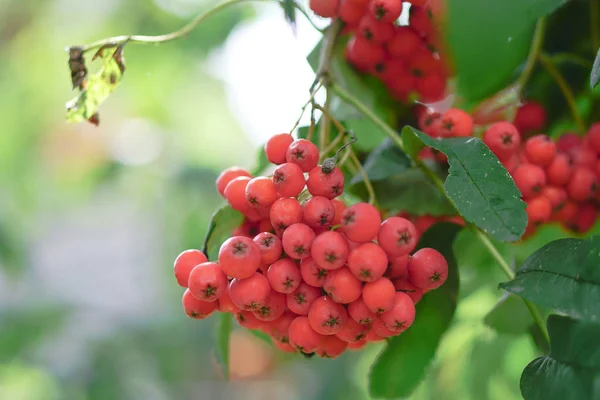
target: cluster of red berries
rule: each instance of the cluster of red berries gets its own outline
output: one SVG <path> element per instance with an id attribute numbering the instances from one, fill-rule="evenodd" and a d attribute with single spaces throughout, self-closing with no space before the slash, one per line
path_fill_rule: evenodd
<path id="1" fill-rule="evenodd" d="M 369 203 L 358 203 L 347 207 L 338 197 L 344 190 L 344 177 L 338 168 L 318 166 L 319 150 L 312 142 L 302 139 L 295 140 L 288 133 L 272 136 L 265 146 L 267 159 L 278 166 L 271 177 L 251 177 L 247 171 L 239 168 L 230 168 L 221 173 L 216 182 L 218 190 L 233 208 L 245 215 L 245 222 L 220 247 L 218 259 L 211 263 L 200 250 L 186 250 L 175 259 L 174 272 L 179 285 L 187 288 L 183 296 L 183 307 L 189 317 L 201 319 L 216 311 L 233 313 L 242 327 L 261 330 L 271 336 L 277 347 L 286 352 L 314 353 L 323 357 L 336 357 L 347 349 L 359 349 L 370 341 L 377 341 L 400 334 L 410 327 L 415 318 L 415 305 L 427 291 L 437 288 L 445 282 L 448 272 L 448 265 L 443 255 L 434 249 L 423 248 L 413 253 L 418 237 L 415 227 L 409 220 L 396 216 L 382 220 L 380 212 Z"/>
<path id="2" fill-rule="evenodd" d="M 439 33 L 433 18 L 442 15 L 442 1 L 435 0 L 309 0 L 310 8 L 319 16 L 329 18 L 338 18 L 345 23 L 345 32 L 351 34 L 346 50 L 346 58 L 360 72 L 372 74 L 384 83 L 394 97 L 401 101 L 405 101 L 415 93 L 420 101 L 427 102 L 437 101 L 444 98 L 448 74 L 448 68 L 441 53 L 442 47 L 439 43 Z M 409 7 L 409 26 L 400 26 L 397 22 L 405 7 Z"/>
<path id="3" fill-rule="evenodd" d="M 600 177 L 600 122 L 592 125 L 584 137 L 571 133 L 564 134 L 556 141 L 544 134 L 532 134 L 544 129 L 546 116 L 543 107 L 531 101 L 518 109 L 514 122 L 500 121 L 482 127 L 482 139 L 508 170 L 522 194 L 522 198 L 527 203 L 528 225 L 527 234 L 533 233 L 538 226 L 552 222 L 558 222 L 571 231 L 583 233 L 592 228 L 595 222 L 600 199 L 598 184 Z M 474 119 L 465 111 L 453 108 L 443 113 L 437 113 L 431 110 L 423 109 L 419 117 L 419 128 L 432 137 L 451 137 L 472 136 L 474 129 Z M 421 156 L 444 160 L 443 154 L 436 154 L 429 149 L 425 149 Z"/>

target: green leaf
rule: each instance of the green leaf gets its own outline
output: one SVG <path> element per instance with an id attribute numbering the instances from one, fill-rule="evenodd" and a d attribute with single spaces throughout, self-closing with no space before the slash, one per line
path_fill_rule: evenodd
<path id="1" fill-rule="evenodd" d="M 443 335 L 448 328 L 453 317 L 457 301 L 459 281 L 458 271 L 452 249 L 454 239 L 461 228 L 455 224 L 447 223 L 441 223 L 435 225 L 425 232 L 419 243 L 418 248 L 429 247 L 435 248 L 446 257 L 449 267 L 449 273 L 447 281 L 438 289 L 427 293 L 416 306 L 416 319 L 412 326 L 404 333 L 391 339 L 371 367 L 369 378 L 369 388 L 371 396 L 377 398 L 394 398 L 408 396 L 425 376 L 427 368 L 435 356 L 436 350 Z"/>
<path id="2" fill-rule="evenodd" d="M 600 235 L 584 239 L 562 239 L 554 241 L 541 248 L 527 259 L 518 271 L 514 280 L 500 284 L 501 288 L 518 295 L 539 305 L 553 309 L 576 318 L 600 321 Z"/>
<path id="3" fill-rule="evenodd" d="M 215 347 L 215 354 L 217 361 L 221 367 L 224 376 L 226 380 L 229 380 L 230 373 L 229 368 L 229 344 L 232 327 L 232 315 L 228 313 L 220 313 L 216 326 Z"/>
<path id="4" fill-rule="evenodd" d="M 265 153 L 264 148 L 265 147 L 260 147 L 258 150 L 256 165 L 255 166 L 250 172 L 253 176 L 257 176 L 262 175 L 265 170 L 271 166 L 271 164 L 268 160 Z"/>
<path id="5" fill-rule="evenodd" d="M 210 260 L 215 260 L 218 258 L 218 254 L 221 244 L 230 237 L 231 231 L 237 227 L 242 223 L 244 218 L 242 214 L 232 208 L 228 205 L 223 206 L 214 213 L 210 222 L 204 242 L 203 251 Z"/>
<path id="6" fill-rule="evenodd" d="M 284 16 L 287 22 L 294 28 L 295 28 L 296 24 L 296 12 L 295 1 L 293 0 L 283 0 L 280 4 L 284 11 Z"/>
<path id="7" fill-rule="evenodd" d="M 535 359 L 525 369 L 521 377 L 521 392 L 525 400 L 569 400 L 600 399 L 600 324 L 583 322 L 566 317 L 555 315 L 551 315 L 548 320 L 548 329 L 550 337 L 551 350 L 549 355 Z"/>
<path id="8" fill-rule="evenodd" d="M 416 129 L 407 126 L 402 131 L 402 135 L 411 156 L 415 157 L 418 150 L 418 141 L 440 151 L 447 156 L 450 168 L 445 184 L 446 193 L 466 221 L 474 224 L 494 238 L 503 241 L 517 241 L 523 234 L 527 224 L 527 216 L 525 212 L 525 203 L 520 199 L 521 195 L 512 178 L 496 157 L 479 138 L 466 138 L 434 139 Z"/>
<path id="9" fill-rule="evenodd" d="M 564 4 L 568 0 L 510 0 L 500 1 L 458 0 L 447 2 L 447 15 L 446 36 L 456 69 L 459 93 L 468 100 L 481 100 L 504 88 L 513 80 L 515 70 L 527 59 L 535 25 L 538 19 Z"/>
<path id="10" fill-rule="evenodd" d="M 80 88 L 80 92 L 78 96 L 67 103 L 67 123 L 80 122 L 88 120 L 97 125 L 99 122 L 97 111 L 99 106 L 116 88 L 121 81 L 125 70 L 123 51 L 123 45 L 113 48 L 109 48 L 101 47 L 94 56 L 92 60 L 99 58 L 103 63 L 98 72 L 88 77 L 84 84 Z"/>
<path id="11" fill-rule="evenodd" d="M 534 321 L 531 316 L 524 303 L 521 299 L 514 295 L 506 294 L 484 318 L 484 323 L 499 333 L 506 334 L 522 334 L 528 332 Z"/>
<path id="12" fill-rule="evenodd" d="M 594 89 L 600 82 L 600 49 L 599 49 L 594 62 L 591 73 L 590 81 L 590 85 L 591 89 Z"/>

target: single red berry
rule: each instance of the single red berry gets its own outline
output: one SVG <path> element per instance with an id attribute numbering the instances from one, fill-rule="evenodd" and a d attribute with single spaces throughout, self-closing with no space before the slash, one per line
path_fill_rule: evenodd
<path id="1" fill-rule="evenodd" d="M 429 103 L 433 102 L 440 101 L 445 97 L 446 91 L 446 86 L 447 80 L 445 76 L 438 73 L 427 75 L 417 80 L 416 85 L 416 90 L 420 96 L 420 100 L 424 102 Z"/>
<path id="2" fill-rule="evenodd" d="M 591 149 L 582 145 L 578 147 L 571 149 L 569 153 L 571 162 L 573 166 L 588 167 L 586 168 L 594 169 L 596 165 L 598 159 L 596 153 Z"/>
<path id="3" fill-rule="evenodd" d="M 257 319 L 253 312 L 249 311 L 242 311 L 236 315 L 236 319 L 239 325 L 247 329 L 258 330 L 264 326 L 264 322 Z"/>
<path id="4" fill-rule="evenodd" d="M 309 309 L 313 302 L 318 298 L 322 296 L 321 290 L 319 288 L 311 286 L 304 282 L 302 282 L 294 292 L 287 294 L 287 306 L 291 312 L 300 315 L 308 315 Z"/>
<path id="5" fill-rule="evenodd" d="M 431 248 L 423 248 L 414 253 L 409 259 L 408 268 L 408 277 L 411 283 L 422 289 L 434 289 L 439 287 L 446 281 L 448 274 L 448 265 L 444 256 L 436 250 Z"/>
<path id="6" fill-rule="evenodd" d="M 339 4 L 339 0 L 309 0 L 309 6 L 312 11 L 317 15 L 324 18 L 332 18 L 337 16 L 338 8 Z"/>
<path id="7" fill-rule="evenodd" d="M 554 185 L 563 186 L 567 184 L 571 178 L 572 170 L 571 164 L 569 158 L 566 154 L 562 153 L 558 153 L 547 167 L 546 170 L 546 175 L 548 183 Z"/>
<path id="8" fill-rule="evenodd" d="M 300 270 L 292 260 L 285 258 L 275 262 L 268 268 L 267 277 L 272 288 L 276 291 L 282 293 L 291 293 L 296 290 L 302 281 Z"/>
<path id="9" fill-rule="evenodd" d="M 328 274 L 327 270 L 318 266 L 316 262 L 310 257 L 308 257 L 301 260 L 300 266 L 300 270 L 303 280 L 309 285 L 316 287 L 323 287 L 325 278 Z"/>
<path id="10" fill-rule="evenodd" d="M 269 335 L 273 338 L 275 342 L 289 344 L 289 328 L 291 324 L 296 317 L 292 312 L 286 311 L 282 316 L 273 321 L 269 325 Z"/>
<path id="11" fill-rule="evenodd" d="M 340 331 L 348 316 L 346 309 L 342 305 L 335 302 L 330 298 L 326 296 L 322 296 L 314 301 L 309 309 L 308 320 L 313 330 L 322 335 L 334 335 Z"/>
<path id="12" fill-rule="evenodd" d="M 268 232 L 262 232 L 254 237 L 253 241 L 259 248 L 261 256 L 261 264 L 268 265 L 272 264 L 279 259 L 283 251 L 281 241 L 277 236 L 272 233 Z"/>
<path id="13" fill-rule="evenodd" d="M 376 314 L 369 308 L 361 297 L 348 305 L 348 311 L 350 318 L 362 325 L 370 325 L 376 318 Z"/>
<path id="14" fill-rule="evenodd" d="M 343 212 L 346 208 L 346 206 L 344 202 L 338 199 L 336 199 L 331 200 L 331 201 L 334 206 L 335 210 L 334 218 L 332 222 L 332 225 L 340 225 L 342 220 L 342 216 Z"/>
<path id="15" fill-rule="evenodd" d="M 325 336 L 321 341 L 316 351 L 317 355 L 323 358 L 328 358 L 332 359 L 336 358 L 342 354 L 346 350 L 348 343 L 340 339 L 334 335 Z"/>
<path id="16" fill-rule="evenodd" d="M 387 23 L 379 21 L 370 15 L 365 15 L 360 21 L 358 25 L 357 34 L 361 36 L 370 41 L 376 42 L 381 44 L 387 42 L 391 39 L 394 34 L 394 25 L 391 23 Z"/>
<path id="17" fill-rule="evenodd" d="M 220 248 L 218 257 L 221 268 L 226 275 L 235 278 L 243 279 L 248 277 L 255 273 L 261 261 L 261 252 L 259 247 L 252 239 L 244 237 L 231 237 L 224 242 Z"/>
<path id="18" fill-rule="evenodd" d="M 387 338 L 392 337 L 398 335 L 398 333 L 389 329 L 382 320 L 378 317 L 379 318 L 376 318 L 372 325 L 371 331 L 369 332 L 372 332 L 377 336 L 381 338 Z"/>
<path id="19" fill-rule="evenodd" d="M 501 160 L 509 158 L 518 151 L 520 144 L 520 135 L 517 129 L 513 124 L 503 121 L 492 124 L 483 135 L 483 141 L 497 157 Z"/>
<path id="20" fill-rule="evenodd" d="M 288 149 L 290 145 L 294 140 L 292 136 L 288 133 L 283 133 L 281 134 L 277 134 L 271 137 L 266 143 L 264 147 L 265 154 L 268 161 L 272 163 L 277 165 L 282 164 L 286 162 L 286 154 Z M 329 4 L 333 2 L 328 1 Z"/>
<path id="21" fill-rule="evenodd" d="M 302 169 L 297 164 L 291 163 L 284 163 L 276 168 L 273 174 L 273 178 L 272 179 L 277 193 L 282 197 L 296 197 L 301 193 L 305 185 L 305 178 Z"/>
<path id="22" fill-rule="evenodd" d="M 473 127 L 473 120 L 470 115 L 461 109 L 452 108 L 443 113 L 440 122 L 439 134 L 443 137 L 467 137 L 472 135 Z"/>
<path id="23" fill-rule="evenodd" d="M 424 294 L 424 290 L 413 285 L 408 279 L 408 277 L 404 278 L 397 279 L 393 281 L 393 282 L 397 292 L 402 292 L 409 296 L 416 305 L 419 302 Z"/>
<path id="24" fill-rule="evenodd" d="M 444 69 L 439 59 L 437 59 L 431 51 L 424 46 L 422 46 L 407 60 L 408 64 L 408 69 L 411 75 L 417 79 L 421 79 L 427 76 L 437 74 L 444 75 Z M 460 114 L 458 119 L 462 121 L 463 114 Z M 449 115 L 453 116 L 454 111 Z"/>
<path id="25" fill-rule="evenodd" d="M 274 202 L 270 209 L 270 222 L 278 235 L 282 235 L 285 229 L 294 224 L 302 222 L 303 216 L 303 209 L 299 202 L 293 198 L 280 198 Z"/>
<path id="26" fill-rule="evenodd" d="M 519 106 L 515 117 L 514 124 L 523 135 L 531 132 L 542 130 L 544 128 L 546 121 L 546 113 L 543 106 L 535 102 L 531 101 Z"/>
<path id="27" fill-rule="evenodd" d="M 568 228 L 580 234 L 585 233 L 591 229 L 595 224 L 597 216 L 597 210 L 595 205 L 590 203 L 582 203 L 579 207 L 577 214 L 570 220 L 566 224 Z"/>
<path id="28" fill-rule="evenodd" d="M 247 177 L 252 178 L 252 175 L 246 170 L 241 168 L 235 167 L 230 167 L 221 172 L 221 174 L 217 177 L 216 181 L 216 185 L 217 189 L 221 196 L 225 197 L 224 191 L 227 185 L 234 179 L 240 177 Z"/>
<path id="29" fill-rule="evenodd" d="M 250 277 L 243 279 L 233 279 L 229 285 L 229 294 L 233 303 L 243 310 L 256 310 L 265 304 L 271 290 L 268 280 L 261 273 L 256 272 Z"/>
<path id="30" fill-rule="evenodd" d="M 380 318 L 384 325 L 393 332 L 400 333 L 404 331 L 410 327 L 414 321 L 416 312 L 414 304 L 411 298 L 406 294 L 398 291 L 395 295 L 394 304 L 391 310 L 381 314 Z"/>
<path id="31" fill-rule="evenodd" d="M 558 150 L 562 152 L 568 153 L 572 150 L 581 146 L 582 142 L 581 138 L 576 134 L 572 133 L 566 133 L 561 135 L 557 141 L 556 145 Z"/>
<path id="32" fill-rule="evenodd" d="M 305 139 L 297 139 L 289 147 L 286 154 L 286 158 L 287 162 L 297 164 L 301 168 L 303 172 L 308 172 L 317 166 L 319 155 L 319 150 L 315 144 Z"/>
<path id="33" fill-rule="evenodd" d="M 308 317 L 302 316 L 295 318 L 289 326 L 289 338 L 290 344 L 299 350 L 305 353 L 311 353 L 315 351 L 319 345 L 323 337 L 323 336 L 317 333 L 310 325 Z"/>
<path id="34" fill-rule="evenodd" d="M 517 187 L 521 192 L 524 198 L 529 198 L 534 197 L 541 192 L 546 183 L 546 176 L 543 169 L 536 165 L 530 164 L 522 164 L 516 168 L 513 173 L 513 178 Z"/>
<path id="35" fill-rule="evenodd" d="M 328 270 L 333 270 L 342 267 L 345 263 L 348 257 L 349 249 L 348 242 L 342 234 L 334 231 L 325 231 L 317 236 L 313 241 L 310 252 L 312 258 L 318 266 Z"/>
<path id="36" fill-rule="evenodd" d="M 250 177 L 245 176 L 241 176 L 231 180 L 227 185 L 224 190 L 224 196 L 233 209 L 243 212 L 250 207 L 246 199 L 246 188 L 251 179 Z"/>
<path id="37" fill-rule="evenodd" d="M 392 258 L 406 255 L 413 251 L 417 244 L 418 238 L 417 230 L 416 229 L 412 222 L 404 218 L 398 217 L 389 217 L 381 225 L 377 238 L 380 247 L 386 252 L 388 256 Z"/>
<path id="38" fill-rule="evenodd" d="M 245 190 L 246 202 L 253 207 L 258 208 L 269 208 L 279 197 L 275 185 L 272 180 L 266 177 L 256 177 L 249 181 Z"/>
<path id="39" fill-rule="evenodd" d="M 218 304 L 218 311 L 223 312 L 227 312 L 233 314 L 237 314 L 243 310 L 235 304 L 231 299 L 229 292 L 229 285 L 227 285 L 226 289 L 223 293 L 219 298 L 217 302 Z"/>
<path id="40" fill-rule="evenodd" d="M 203 301 L 198 299 L 192 295 L 189 289 L 186 289 L 183 295 L 182 300 L 182 304 L 185 312 L 190 318 L 199 319 L 203 319 L 207 317 L 215 310 L 217 306 L 217 302 L 209 302 Z"/>
<path id="41" fill-rule="evenodd" d="M 362 289 L 362 284 L 352 273 L 348 268 L 344 267 L 329 272 L 324 281 L 323 289 L 332 300 L 338 303 L 344 304 L 348 304 L 355 301 L 361 297 Z"/>
<path id="42" fill-rule="evenodd" d="M 372 15 L 379 21 L 384 22 L 391 23 L 398 19 L 402 11 L 403 5 L 401 0 L 371 0 L 370 4 L 369 9 Z"/>
<path id="43" fill-rule="evenodd" d="M 440 113 L 428 107 L 424 107 L 419 116 L 418 125 L 419 129 L 428 135 L 432 137 L 438 137 L 439 135 L 438 129 L 440 125 L 441 115 Z"/>
<path id="44" fill-rule="evenodd" d="M 381 278 L 384 274 L 388 265 L 388 259 L 385 252 L 376 243 L 364 243 L 351 251 L 348 257 L 348 268 L 358 279 L 364 282 L 372 282 Z"/>
<path id="45" fill-rule="evenodd" d="M 328 173 L 323 172 L 321 166 L 317 166 L 310 171 L 307 178 L 306 183 L 308 191 L 314 196 L 321 196 L 332 199 L 341 195 L 344 189 L 344 176 L 340 169 L 336 167 Z"/>
<path id="46" fill-rule="evenodd" d="M 552 205 L 550 201 L 547 197 L 539 196 L 534 198 L 527 201 L 527 206 L 526 210 L 528 217 L 528 224 L 531 226 L 536 226 L 540 225 L 549 221 L 552 213 Z"/>
<path id="47" fill-rule="evenodd" d="M 295 223 L 284 230 L 282 238 L 283 249 L 288 256 L 294 259 L 302 259 L 308 257 L 310 254 L 311 246 L 315 238 L 315 232 L 308 226 L 301 223 Z"/>
<path id="48" fill-rule="evenodd" d="M 362 299 L 371 312 L 380 313 L 390 310 L 392 308 L 394 300 L 395 288 L 392 282 L 386 278 L 380 278 L 379 280 L 372 282 L 366 283 L 364 287 L 363 286 Z"/>
<path id="49" fill-rule="evenodd" d="M 385 60 L 385 51 L 383 46 L 365 39 L 359 36 L 354 36 L 347 42 L 346 53 L 346 57 L 352 65 L 361 71 L 366 72 L 374 70 L 377 65 L 383 63 Z"/>
<path id="50" fill-rule="evenodd" d="M 532 163 L 542 167 L 546 167 L 551 164 L 556 153 L 556 145 L 550 137 L 546 135 L 537 135 L 528 139 L 525 143 L 525 153 L 528 160 Z"/>
<path id="51" fill-rule="evenodd" d="M 286 309 L 286 295 L 281 293 L 271 290 L 264 304 L 253 311 L 254 314 L 258 320 L 265 321 L 273 321 L 277 319 L 283 315 Z"/>
<path id="52" fill-rule="evenodd" d="M 361 324 L 357 322 L 352 318 L 348 318 L 342 327 L 342 329 L 335 335 L 340 339 L 348 343 L 355 343 L 360 341 L 364 339 L 369 331 L 371 327 L 368 325 Z"/>
<path id="53" fill-rule="evenodd" d="M 578 203 L 572 200 L 568 199 L 561 208 L 554 213 L 552 217 L 552 220 L 566 224 L 570 221 L 577 215 L 579 208 Z"/>
<path id="54" fill-rule="evenodd" d="M 542 190 L 540 195 L 548 199 L 552 207 L 552 210 L 556 211 L 561 209 L 564 205 L 567 200 L 568 196 L 566 191 L 564 188 L 556 186 L 545 186 Z"/>
<path id="55" fill-rule="evenodd" d="M 392 37 L 387 44 L 387 50 L 392 57 L 407 58 L 415 54 L 423 44 L 421 37 L 412 29 L 410 27 L 400 26 L 395 29 Z"/>
<path id="56" fill-rule="evenodd" d="M 589 128 L 586 136 L 587 142 L 589 146 L 596 154 L 600 154 L 600 123 L 599 122 L 592 124 Z"/>
<path id="57" fill-rule="evenodd" d="M 581 202 L 586 201 L 592 197 L 597 192 L 598 186 L 597 176 L 590 170 L 586 168 L 578 167 L 574 169 L 570 182 L 568 183 L 567 190 L 569 197 L 574 200 Z"/>
<path id="58" fill-rule="evenodd" d="M 340 0 L 340 3 L 338 11 L 339 18 L 344 22 L 345 22 L 348 27 L 352 28 L 356 27 L 364 15 L 365 14 L 366 4 L 362 4 L 354 0 Z"/>
<path id="59" fill-rule="evenodd" d="M 226 291 L 228 285 L 228 281 L 227 277 L 221 268 L 219 264 L 212 262 L 205 262 L 194 267 L 189 276 L 188 287 L 193 296 L 201 300 L 210 302 L 215 301 Z"/>
<path id="60" fill-rule="evenodd" d="M 409 255 L 407 253 L 406 255 L 390 258 L 388 261 L 388 265 L 385 274 L 386 277 L 393 279 L 402 278 L 407 275 L 407 268 L 409 259 Z"/>
<path id="61" fill-rule="evenodd" d="M 331 201 L 325 197 L 319 196 L 314 196 L 306 201 L 303 206 L 303 222 L 311 227 L 315 229 L 322 228 L 327 228 L 331 226 L 335 217 L 335 207 Z"/>
<path id="62" fill-rule="evenodd" d="M 176 280 L 179 286 L 187 288 L 190 273 L 195 266 L 204 263 L 208 261 L 206 255 L 200 251 L 194 249 L 186 250 L 179 254 L 175 260 L 173 269 Z"/>
<path id="63" fill-rule="evenodd" d="M 370 241 L 377 235 L 381 221 L 381 216 L 378 210 L 373 206 L 367 203 L 357 203 L 345 209 L 342 215 L 342 225 L 341 229 L 349 240 L 360 243 Z"/>

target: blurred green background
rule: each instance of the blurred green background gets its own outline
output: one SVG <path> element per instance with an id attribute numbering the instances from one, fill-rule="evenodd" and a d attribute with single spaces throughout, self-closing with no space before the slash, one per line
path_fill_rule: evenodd
<path id="1" fill-rule="evenodd" d="M 366 383 L 369 366 L 380 348 L 376 346 L 332 360 L 282 358 L 265 342 L 236 330 L 232 340 L 231 373 L 239 379 L 229 384 L 226 396 L 212 355 L 214 318 L 198 322 L 185 317 L 180 308 L 181 290 L 172 278 L 172 260 L 182 249 L 199 247 L 212 212 L 221 202 L 213 185 L 219 170 L 231 165 L 251 167 L 261 143 L 271 134 L 291 128 L 312 79 L 308 64 L 302 61 L 319 36 L 300 20 L 296 38 L 276 5 L 236 7 L 211 18 L 186 39 L 160 46 L 129 46 L 125 51 L 127 70 L 120 88 L 100 109 L 101 126 L 64 124 L 64 102 L 72 97 L 65 47 L 123 33 L 157 34 L 171 31 L 214 3 L 201 0 L 26 0 L 0 0 L 0 300 L 0 400 L 140 399 L 367 399 Z M 489 257 L 475 247 L 469 233 L 463 233 L 456 244 L 461 274 L 461 301 L 452 327 L 444 339 L 428 378 L 415 393 L 413 399 L 520 399 L 518 382 L 522 369 L 537 354 L 528 335 L 498 335 L 481 321 L 501 296 L 495 285 L 504 279 Z M 540 241 L 562 234 L 553 228 Z M 524 255 L 535 247 L 525 247 Z"/>

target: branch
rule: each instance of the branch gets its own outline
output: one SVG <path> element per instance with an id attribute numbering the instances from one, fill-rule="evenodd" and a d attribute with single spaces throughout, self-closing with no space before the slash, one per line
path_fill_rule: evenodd
<path id="1" fill-rule="evenodd" d="M 523 70 L 517 82 L 519 92 L 524 88 L 530 77 L 533 71 L 539 56 L 543 43 L 545 27 L 545 18 L 540 18 L 537 24 L 529 53 Z"/>

